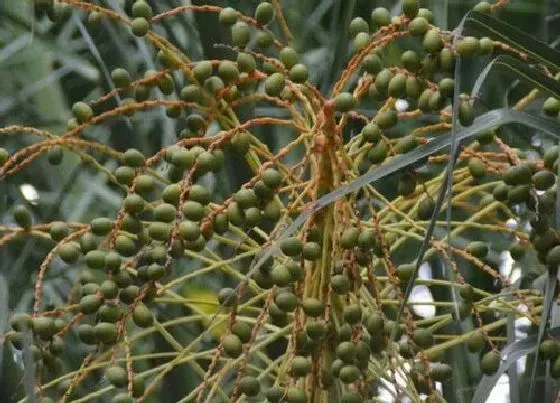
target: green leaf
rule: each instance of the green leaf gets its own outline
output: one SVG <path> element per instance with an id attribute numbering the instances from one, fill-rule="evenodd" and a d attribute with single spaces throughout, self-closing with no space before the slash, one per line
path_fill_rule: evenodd
<path id="1" fill-rule="evenodd" d="M 475 30 L 482 35 L 501 42 L 515 49 L 524 53 L 529 57 L 530 61 L 536 62 L 556 71 L 560 70 L 560 53 L 545 43 L 540 41 L 509 24 L 490 15 L 474 11 L 472 11 L 466 16 L 465 27 Z"/>
<path id="2" fill-rule="evenodd" d="M 507 55 L 501 55 L 488 64 L 484 70 L 480 74 L 473 87 L 472 96 L 477 96 L 484 82 L 490 77 L 491 73 L 494 74 L 498 73 L 502 76 L 501 79 L 504 79 L 503 74 L 508 74 L 511 80 L 518 79 L 522 79 L 529 83 L 537 89 L 553 97 L 560 98 L 560 83 L 544 74 L 540 71 L 524 62 Z"/>

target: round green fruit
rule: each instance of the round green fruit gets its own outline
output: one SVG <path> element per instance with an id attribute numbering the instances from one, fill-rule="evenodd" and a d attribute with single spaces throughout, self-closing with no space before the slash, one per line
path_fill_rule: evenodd
<path id="1" fill-rule="evenodd" d="M 237 22 L 239 14 L 234 8 L 229 7 L 225 7 L 220 11 L 219 16 L 219 22 L 224 25 L 227 26 L 231 26 L 235 24 Z"/>
<path id="2" fill-rule="evenodd" d="M 142 37 L 146 35 L 149 31 L 150 27 L 150 24 L 146 18 L 142 17 L 137 17 L 139 18 L 134 18 L 131 23 L 131 30 L 134 35 L 138 37 Z"/>
<path id="3" fill-rule="evenodd" d="M 268 25 L 272 21 L 274 17 L 274 8 L 271 3 L 265 2 L 261 2 L 257 7 L 255 13 L 255 18 L 258 24 L 264 26 Z"/>
<path id="4" fill-rule="evenodd" d="M 485 375 L 490 376 L 497 372 L 499 368 L 501 359 L 498 353 L 494 351 L 491 351 L 485 354 L 484 354 L 481 360 L 481 369 Z"/>
<path id="5" fill-rule="evenodd" d="M 304 312 L 307 316 L 314 317 L 318 317 L 324 314 L 325 306 L 323 302 L 314 298 L 310 297 L 303 300 L 302 304 L 302 308 Z"/>
<path id="6" fill-rule="evenodd" d="M 235 358 L 239 357 L 242 352 L 243 346 L 239 337 L 233 334 L 228 334 L 222 338 L 222 344 L 224 352 L 230 357 Z"/>
<path id="7" fill-rule="evenodd" d="M 470 36 L 469 36 L 457 41 L 455 45 L 455 48 L 458 54 L 462 56 L 474 56 L 479 52 L 480 48 L 480 44 L 477 38 Z"/>
<path id="8" fill-rule="evenodd" d="M 431 330 L 424 328 L 417 328 L 412 335 L 412 339 L 420 348 L 425 349 L 431 347 L 434 343 L 434 338 L 433 333 Z"/>
<path id="9" fill-rule="evenodd" d="M 423 43 L 424 48 L 430 53 L 436 53 L 440 52 L 443 48 L 444 44 L 442 36 L 440 32 L 436 30 L 430 30 L 424 34 Z"/>
<path id="10" fill-rule="evenodd" d="M 387 9 L 383 7 L 377 7 L 372 11 L 371 16 L 371 20 L 378 28 L 389 25 L 391 22 L 391 15 L 388 9 Z"/>
<path id="11" fill-rule="evenodd" d="M 119 366 L 110 366 L 105 372 L 105 376 L 108 381 L 113 385 L 118 388 L 126 386 L 128 382 L 128 375 L 127 370 Z"/>
<path id="12" fill-rule="evenodd" d="M 153 315 L 150 309 L 143 304 L 139 303 L 134 307 L 132 315 L 133 320 L 136 325 L 143 328 L 150 327 L 153 323 Z"/>
<path id="13" fill-rule="evenodd" d="M 342 92 L 335 97 L 334 102 L 335 109 L 341 112 L 348 112 L 353 109 L 356 105 L 356 101 L 352 95 L 353 94 L 351 94 L 347 92 Z"/>
<path id="14" fill-rule="evenodd" d="M 238 47 L 243 48 L 247 45 L 250 39 L 250 29 L 246 22 L 241 21 L 237 21 L 236 23 L 231 26 L 232 41 L 233 45 Z"/>

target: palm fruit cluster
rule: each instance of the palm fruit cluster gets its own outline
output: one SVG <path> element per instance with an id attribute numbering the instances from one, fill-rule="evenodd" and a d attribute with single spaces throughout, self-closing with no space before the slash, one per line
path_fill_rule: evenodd
<path id="1" fill-rule="evenodd" d="M 32 312 L 13 314 L 6 338 L 16 350 L 31 351 L 36 372 L 36 388 L 43 402 L 103 396 L 112 402 L 133 402 L 157 394 L 167 374 L 186 362 L 199 377 L 198 387 L 185 392 L 184 401 L 213 401 L 229 397 L 232 401 L 341 402 L 348 403 L 370 401 L 391 383 L 394 397 L 443 401 L 436 386 L 454 376 L 444 351 L 462 345 L 479 357 L 482 374 L 491 375 L 500 368 L 500 341 L 506 327 L 487 311 L 516 308 L 491 305 L 491 292 L 469 283 L 469 272 L 478 271 L 495 279 L 529 309 L 518 314 L 535 321 L 540 297 L 519 289 L 500 274 L 489 255 L 501 251 L 484 240 L 484 234 L 497 233 L 510 244 L 509 255 L 517 262 L 534 253 L 544 268 L 560 264 L 560 238 L 551 223 L 555 213 L 559 147 L 551 148 L 534 160 L 503 143 L 498 129 L 480 133 L 474 142 L 463 145 L 453 175 L 452 202 L 458 218 L 454 236 L 465 232 L 466 244 L 447 246 L 435 236 L 426 255 L 426 262 L 442 261 L 455 271 L 455 280 L 424 280 L 424 285 L 457 291 L 459 317 L 445 300 L 435 319 L 425 319 L 407 302 L 400 318 L 396 314 L 417 263 L 407 250 L 419 250 L 433 214 L 448 155 L 439 153 L 390 175 L 383 196 L 373 182 L 319 210 L 314 209 L 319 198 L 429 142 L 432 136 L 451 130 L 452 106 L 456 102 L 459 127 L 470 127 L 476 119 L 472 101 L 465 88 L 455 88 L 455 60 L 484 58 L 508 51 L 492 38 L 458 35 L 435 27 L 433 13 L 415 0 L 403 0 L 401 13 L 393 16 L 387 8 L 375 7 L 369 17 L 354 17 L 348 29 L 353 53 L 330 98 L 310 83 L 311 74 L 295 48 L 286 44 L 276 27 L 287 24 L 280 8 L 263 0 L 250 16 L 229 7 L 182 6 L 158 16 L 146 1 L 136 0 L 126 16 L 85 1 L 35 1 L 55 22 L 78 11 L 93 32 L 104 20 L 147 42 L 158 66 L 138 77 L 117 66 L 110 74 L 115 89 L 102 99 L 75 102 L 67 131 L 17 150 L 0 149 L 0 176 L 8 180 L 45 152 L 51 165 L 59 165 L 66 154 L 88 151 L 91 141 L 75 142 L 92 127 L 108 125 L 115 115 L 136 119 L 138 111 L 164 107 L 167 118 L 182 122 L 175 144 L 149 155 L 137 149 L 110 150 L 119 165 L 113 172 L 106 172 L 108 183 L 123 195 L 118 214 L 79 223 L 37 223 L 29 206 L 13 206 L 14 226 L 2 229 L 4 238 L 41 235 L 53 243 L 38 271 Z M 155 33 L 155 27 L 172 14 L 214 12 L 220 24 L 231 29 L 232 59 L 193 61 Z M 224 287 L 216 291 L 212 318 L 194 310 L 165 315 L 173 304 L 189 304 L 177 291 L 184 283 L 222 275 Z M 60 260 L 79 276 L 64 306 L 48 307 L 42 301 L 42 284 L 52 262 Z M 232 157 L 250 169 L 250 178 L 227 197 L 217 197 L 206 179 L 220 176 Z M 156 335 L 168 342 L 177 353 L 162 355 L 146 370 L 135 346 Z M 255 102 L 272 105 L 288 111 L 289 119 L 255 118 L 240 122 L 236 113 L 241 106 Z M 259 126 L 291 127 L 290 141 L 280 150 L 269 149 L 252 131 Z M 552 375 L 560 376 L 559 343 L 547 338 L 540 344 L 541 358 L 552 360 Z M 84 345 L 83 363 L 63 362 L 65 344 L 77 341 Z M 474 324 L 474 331 L 450 335 L 443 329 L 449 320 Z M 200 325 L 200 337 L 180 339 L 176 330 L 188 323 Z M 530 233 L 504 225 L 512 216 L 530 222 Z M 558 116 L 560 101 L 552 97 L 543 104 L 544 115 Z M 301 227 L 285 235 L 284 230 L 302 211 L 309 214 Z M 303 147 L 305 152 L 299 163 L 291 166 L 284 161 Z M 495 7 L 480 1 L 474 10 L 491 15 Z M 387 48 L 398 48 L 400 59 L 390 61 Z M 349 126 L 360 126 L 359 135 L 348 137 Z M 197 262 L 196 270 L 185 272 L 184 262 Z M 120 102 L 116 107 L 107 105 L 118 93 Z M 360 113 L 363 108 L 375 111 L 370 118 Z M 261 256 L 272 248 L 277 251 L 266 259 Z"/>

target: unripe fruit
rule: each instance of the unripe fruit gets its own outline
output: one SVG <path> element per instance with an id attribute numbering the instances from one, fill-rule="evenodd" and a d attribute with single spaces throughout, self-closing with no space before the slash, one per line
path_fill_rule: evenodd
<path id="1" fill-rule="evenodd" d="M 152 325 L 153 321 L 153 315 L 151 311 L 143 304 L 139 302 L 134 308 L 132 315 L 133 320 L 136 325 L 140 327 L 148 327 Z"/>
<path id="2" fill-rule="evenodd" d="M 401 61 L 404 67 L 408 70 L 412 72 L 417 72 L 420 66 L 420 61 L 418 55 L 415 51 L 410 50 L 406 50 L 401 56 Z"/>
<path id="3" fill-rule="evenodd" d="M 423 41 L 423 45 L 426 50 L 430 53 L 436 53 L 442 50 L 444 46 L 444 43 L 440 32 L 436 30 L 429 30 L 424 36 Z"/>
<path id="4" fill-rule="evenodd" d="M 80 251 L 79 246 L 76 242 L 65 243 L 60 245 L 58 249 L 58 253 L 60 257 L 64 262 L 69 264 L 73 263 L 78 259 L 80 255 Z"/>
<path id="5" fill-rule="evenodd" d="M 111 399 L 110 403 L 134 403 L 134 399 L 127 394 L 129 393 L 123 392 L 117 394 Z"/>
<path id="6" fill-rule="evenodd" d="M 149 32 L 150 24 L 147 19 L 142 17 L 137 17 L 139 18 L 134 18 L 131 23 L 131 29 L 132 33 L 136 36 L 141 37 L 145 36 Z"/>
<path id="7" fill-rule="evenodd" d="M 203 205 L 207 205 L 210 202 L 211 198 L 210 193 L 205 187 L 201 185 L 196 184 L 191 187 L 189 194 L 189 200 L 191 200 L 199 203 Z"/>
<path id="8" fill-rule="evenodd" d="M 101 305 L 102 300 L 99 296 L 95 295 L 87 295 L 83 297 L 82 297 L 80 301 L 80 312 L 84 314 L 89 314 L 93 313 L 97 311 Z"/>
<path id="9" fill-rule="evenodd" d="M 243 393 L 248 396 L 257 396 L 260 391 L 260 384 L 258 379 L 254 377 L 250 376 L 245 376 L 240 379 L 239 384 L 239 390 Z"/>
<path id="10" fill-rule="evenodd" d="M 560 346 L 556 340 L 545 340 L 540 343 L 539 350 L 540 358 L 547 360 L 555 360 L 558 356 L 560 352 Z"/>
<path id="11" fill-rule="evenodd" d="M 302 356 L 295 356 L 292 362 L 292 375 L 296 378 L 305 377 L 309 372 L 311 368 L 311 364 L 307 358 Z"/>
<path id="12" fill-rule="evenodd" d="M 353 109 L 356 105 L 356 101 L 352 95 L 353 94 L 351 94 L 347 92 L 342 92 L 335 97 L 334 102 L 335 109 L 342 112 L 347 112 Z"/>
<path id="13" fill-rule="evenodd" d="M 132 17 L 137 18 L 142 17 L 149 20 L 153 15 L 153 11 L 150 5 L 144 0 L 136 0 L 132 7 Z"/>
<path id="14" fill-rule="evenodd" d="M 60 241 L 66 237 L 67 237 L 69 233 L 69 229 L 66 223 L 59 221 L 55 221 L 57 222 L 52 222 L 49 226 L 49 232 L 52 240 L 56 241 L 56 242 Z"/>
<path id="15" fill-rule="evenodd" d="M 479 158 L 475 157 L 469 159 L 468 167 L 470 174 L 475 178 L 480 178 L 486 175 L 487 171 L 487 167 L 485 163 Z"/>
<path id="16" fill-rule="evenodd" d="M 489 38 L 485 37 L 485 38 L 480 39 L 479 43 L 480 47 L 479 52 L 484 55 L 492 54 L 494 50 L 494 42 Z"/>
<path id="17" fill-rule="evenodd" d="M 10 156 L 8 152 L 5 148 L 0 147 L 0 166 L 6 163 L 8 160 Z"/>
<path id="18" fill-rule="evenodd" d="M 439 91 L 442 95 L 445 98 L 449 98 L 453 97 L 454 91 L 454 80 L 450 78 L 443 78 L 439 83 Z"/>
<path id="19" fill-rule="evenodd" d="M 439 55 L 439 64 L 442 71 L 452 72 L 454 70 L 455 64 L 455 54 L 449 49 L 446 48 L 442 49 Z"/>
<path id="20" fill-rule="evenodd" d="M 228 26 L 232 26 L 233 25 L 237 22 L 238 18 L 238 11 L 233 8 L 229 7 L 225 7 L 220 11 L 219 16 L 219 22 L 224 25 Z"/>
<path id="21" fill-rule="evenodd" d="M 365 71 L 371 74 L 376 74 L 381 71 L 382 67 L 381 59 L 380 58 L 377 54 L 371 53 L 367 55 L 363 59 L 362 63 L 362 67 L 363 67 Z"/>
<path id="22" fill-rule="evenodd" d="M 77 333 L 80 340 L 86 344 L 90 345 L 92 344 L 96 344 L 97 340 L 94 331 L 93 326 L 92 326 L 88 324 L 82 324 L 78 326 Z"/>
<path id="23" fill-rule="evenodd" d="M 341 403 L 361 403 L 365 401 L 365 400 L 364 396 L 357 391 L 355 390 L 347 390 L 342 392 Z"/>
<path id="24" fill-rule="evenodd" d="M 63 154 L 62 146 L 56 145 L 54 146 L 48 150 L 47 155 L 48 162 L 52 165 L 58 165 L 62 162 Z M 2 157 L 0 154 L 0 165 L 4 164 L 3 163 L 2 161 Z M 1 149 L 0 152 L 1 154 Z"/>
<path id="25" fill-rule="evenodd" d="M 308 322 L 305 328 L 306 333 L 311 340 L 318 340 L 322 339 L 325 335 L 326 331 L 326 326 L 324 322 L 316 321 L 312 322 Z"/>
<path id="26" fill-rule="evenodd" d="M 289 270 L 284 266 L 279 265 L 274 267 L 270 273 L 270 276 L 274 284 L 280 287 L 283 287 L 288 285 L 291 281 L 291 276 Z"/>
<path id="27" fill-rule="evenodd" d="M 431 219 L 435 208 L 435 203 L 433 199 L 429 197 L 425 197 L 419 202 L 418 206 L 417 215 L 420 220 L 427 220 Z"/>
<path id="28" fill-rule="evenodd" d="M 355 36 L 354 41 L 354 45 L 356 49 L 356 50 L 360 51 L 366 48 L 368 45 L 370 41 L 370 36 L 368 33 L 364 32 L 360 32 Z"/>
<path id="29" fill-rule="evenodd" d="M 379 93 L 379 94 L 383 96 L 387 95 L 389 84 L 394 75 L 393 74 L 389 69 L 384 69 L 378 73 L 375 79 L 375 87 Z"/>
<path id="30" fill-rule="evenodd" d="M 535 173 L 532 177 L 532 182 L 537 190 L 544 191 L 552 187 L 556 181 L 556 176 L 550 171 L 543 170 Z"/>
<path id="31" fill-rule="evenodd" d="M 26 313 L 16 313 L 11 317 L 10 322 L 10 326 L 16 331 L 24 331 L 31 328 L 32 327 L 33 321 L 32 316 Z"/>
<path id="32" fill-rule="evenodd" d="M 462 56 L 472 56 L 478 53 L 480 49 L 480 44 L 477 38 L 470 36 L 469 36 L 457 41 L 455 45 L 456 51 Z"/>
<path id="33" fill-rule="evenodd" d="M 290 312 L 294 310 L 297 306 L 298 302 L 297 297 L 293 293 L 289 292 L 282 292 L 275 297 L 275 302 L 278 307 L 285 312 Z"/>
<path id="34" fill-rule="evenodd" d="M 273 386 L 267 391 L 265 395 L 267 400 L 267 402 L 274 403 L 279 403 L 282 399 L 284 396 L 284 392 L 283 388 L 275 386 Z"/>
<path id="35" fill-rule="evenodd" d="M 344 341 L 337 345 L 336 352 L 336 356 L 340 359 L 345 363 L 349 364 L 353 363 L 356 357 L 357 350 L 355 344 L 349 341 Z"/>
<path id="36" fill-rule="evenodd" d="M 363 140 L 369 142 L 373 143 L 377 143 L 381 137 L 381 131 L 378 125 L 374 123 L 369 123 L 362 129 L 361 133 Z"/>
<path id="37" fill-rule="evenodd" d="M 282 240 L 280 245 L 282 252 L 286 255 L 291 257 L 300 255 L 302 253 L 303 245 L 300 239 L 295 237 L 285 238 L 287 239 Z"/>
<path id="38" fill-rule="evenodd" d="M 239 78 L 239 71 L 236 64 L 233 62 L 228 60 L 224 60 L 220 62 L 218 69 L 218 75 L 226 84 L 237 81 Z"/>
<path id="39" fill-rule="evenodd" d="M 512 259 L 516 261 L 521 260 L 524 256 L 526 252 L 526 247 L 525 245 L 518 242 L 514 244 L 513 244 L 509 250 Z"/>
<path id="40" fill-rule="evenodd" d="M 143 166 L 145 159 L 144 155 L 139 151 L 135 149 L 129 149 L 127 150 L 126 150 L 123 156 L 124 164 L 130 167 L 137 168 Z"/>
<path id="41" fill-rule="evenodd" d="M 257 7 L 255 13 L 255 18 L 258 24 L 264 26 L 269 24 L 273 20 L 274 16 L 274 8 L 270 3 L 266 2 L 261 2 Z"/>
<path id="42" fill-rule="evenodd" d="M 460 122 L 462 126 L 469 127 L 467 126 L 473 125 L 472 124 L 474 120 L 474 112 L 472 104 L 467 100 L 462 100 L 460 101 L 459 110 L 459 122 Z"/>
<path id="43" fill-rule="evenodd" d="M 108 368 L 105 372 L 105 376 L 109 382 L 118 388 L 126 386 L 128 382 L 128 375 L 127 370 L 123 368 L 118 366 L 113 366 Z"/>
<path id="44" fill-rule="evenodd" d="M 359 323 L 362 319 L 362 310 L 360 305 L 349 305 L 344 309 L 343 314 L 343 320 L 348 323 L 352 325 Z"/>
<path id="45" fill-rule="evenodd" d="M 106 303 L 99 308 L 97 315 L 97 319 L 102 322 L 115 323 L 122 317 L 123 312 L 116 303 Z"/>
<path id="46" fill-rule="evenodd" d="M 379 28 L 390 24 L 391 22 L 391 17 L 390 13 L 386 8 L 382 7 L 377 7 L 372 11 L 371 15 L 371 19 L 374 24 Z"/>
<path id="47" fill-rule="evenodd" d="M 555 267 L 559 265 L 560 265 L 560 246 L 556 246 L 553 248 L 549 250 L 546 256 L 546 263 L 548 266 Z"/>
<path id="48" fill-rule="evenodd" d="M 495 351 L 490 351 L 483 356 L 481 362 L 481 369 L 485 375 L 490 376 L 494 374 L 499 369 L 500 363 L 500 356 Z"/>
<path id="49" fill-rule="evenodd" d="M 405 74 L 399 73 L 392 78 L 389 82 L 387 92 L 390 97 L 396 98 L 400 98 L 404 96 L 406 92 L 406 80 L 407 78 Z"/>
<path id="50" fill-rule="evenodd" d="M 50 339 L 54 334 L 56 330 L 55 325 L 54 319 L 52 317 L 42 316 L 37 316 L 32 318 L 32 322 L 31 322 L 33 334 L 39 336 L 42 340 L 46 341 Z"/>
<path id="51" fill-rule="evenodd" d="M 468 350 L 472 353 L 475 353 L 481 351 L 484 347 L 485 343 L 484 338 L 481 332 L 479 332 L 481 331 L 475 332 L 470 335 L 467 341 L 467 346 Z"/>
<path id="52" fill-rule="evenodd" d="M 216 96 L 225 88 L 225 84 L 224 83 L 219 77 L 213 76 L 205 80 L 203 84 L 203 88 L 211 94 L 211 95 Z"/>
<path id="53" fill-rule="evenodd" d="M 306 66 L 304 64 L 298 63 L 293 66 L 290 70 L 289 76 L 291 81 L 295 82 L 296 83 L 304 83 L 307 81 L 308 77 L 308 70 Z"/>
<path id="54" fill-rule="evenodd" d="M 116 68 L 118 69 L 114 69 L 111 73 L 111 78 L 117 88 L 122 88 L 127 87 L 131 84 L 131 79 L 130 75 L 128 71 L 122 68 Z"/>
<path id="55" fill-rule="evenodd" d="M 250 31 L 249 27 L 246 23 L 242 21 L 238 21 L 231 27 L 232 41 L 233 45 L 241 48 L 245 47 L 248 43 L 250 39 Z"/>
<path id="56" fill-rule="evenodd" d="M 418 0 L 404 0 L 402 8 L 403 8 L 403 13 L 406 17 L 410 19 L 415 17 L 418 13 L 419 8 L 419 4 Z"/>
<path id="57" fill-rule="evenodd" d="M 93 116 L 93 111 L 91 107 L 87 104 L 83 102 L 75 102 L 72 107 L 72 113 L 75 118 L 80 125 L 90 120 Z"/>
<path id="58" fill-rule="evenodd" d="M 117 342 L 118 338 L 117 326 L 113 323 L 101 322 L 94 326 L 94 330 L 95 336 L 98 340 L 106 344 L 111 345 L 115 344 Z"/>
<path id="59" fill-rule="evenodd" d="M 294 387 L 289 387 L 286 392 L 285 397 L 287 403 L 307 403 L 307 400 L 306 393 L 304 390 Z"/>
<path id="60" fill-rule="evenodd" d="M 274 41 L 273 35 L 268 32 L 264 31 L 258 31 L 257 34 L 257 40 L 256 40 L 258 47 L 262 49 L 266 49 L 272 45 Z"/>
<path id="61" fill-rule="evenodd" d="M 234 289 L 230 288 L 222 288 L 219 292 L 217 297 L 218 303 L 222 306 L 227 307 L 231 307 L 236 305 L 238 301 L 238 297 L 236 292 Z"/>
<path id="62" fill-rule="evenodd" d="M 361 373 L 358 368 L 354 365 L 346 365 L 340 369 L 339 375 L 339 379 L 343 382 L 348 384 L 356 382 L 361 376 Z"/>
<path id="63" fill-rule="evenodd" d="M 125 235 L 119 235 L 115 241 L 115 247 L 118 253 L 126 257 L 131 256 L 135 254 L 137 249 L 134 240 L 129 237 Z"/>
<path id="64" fill-rule="evenodd" d="M 323 315 L 325 308 L 324 303 L 317 299 L 313 298 L 305 298 L 302 303 L 302 308 L 304 312 L 307 316 L 313 317 L 317 317 Z"/>
<path id="65" fill-rule="evenodd" d="M 424 349 L 428 348 L 432 346 L 434 342 L 433 332 L 431 330 L 424 328 L 418 328 L 413 332 L 412 339 L 420 348 Z"/>
<path id="66" fill-rule="evenodd" d="M 239 337 L 233 334 L 228 334 L 222 338 L 222 343 L 224 351 L 229 357 L 236 358 L 241 355 L 243 346 Z"/>
<path id="67" fill-rule="evenodd" d="M 304 259 L 309 260 L 316 260 L 320 258 L 321 254 L 321 246 L 316 242 L 306 242 L 304 246 L 303 245 L 302 255 Z"/>
<path id="68" fill-rule="evenodd" d="M 194 67 L 192 71 L 193 71 L 194 78 L 200 83 L 204 82 L 207 79 L 212 76 L 213 67 L 212 66 L 211 62 L 205 60 L 198 62 Z"/>
<path id="69" fill-rule="evenodd" d="M 543 105 L 543 111 L 546 115 L 551 116 L 556 116 L 560 111 L 560 100 L 556 98 L 552 97 L 548 97 L 545 101 Z"/>
<path id="70" fill-rule="evenodd" d="M 453 369 L 450 365 L 443 363 L 432 363 L 429 373 L 432 380 L 439 382 L 442 382 L 452 377 L 453 373 Z"/>
<path id="71" fill-rule="evenodd" d="M 473 9 L 475 11 L 483 13 L 490 14 L 492 10 L 490 3 L 489 3 L 485 1 L 482 1 L 478 3 Z"/>
<path id="72" fill-rule="evenodd" d="M 156 183 L 154 177 L 146 174 L 142 174 L 137 177 L 135 182 L 135 186 L 134 188 L 137 193 L 145 195 L 149 195 L 155 188 Z"/>
<path id="73" fill-rule="evenodd" d="M 419 142 L 416 136 L 412 135 L 407 135 L 399 140 L 395 146 L 394 151 L 395 149 L 395 153 L 400 154 L 405 154 L 411 151 L 418 146 Z"/>
<path id="74" fill-rule="evenodd" d="M 411 35 L 418 36 L 422 36 L 426 34 L 429 28 L 429 23 L 424 17 L 418 16 L 408 23 L 408 31 L 409 31 Z"/>
<path id="75" fill-rule="evenodd" d="M 369 149 L 367 155 L 368 160 L 373 164 L 378 164 L 384 161 L 388 154 L 388 149 L 386 143 L 383 141 L 379 141 L 377 144 Z"/>
<path id="76" fill-rule="evenodd" d="M 268 96 L 274 97 L 280 95 L 285 86 L 285 76 L 281 73 L 274 73 L 268 77 L 265 81 L 264 86 L 265 84 L 265 91 Z"/>
<path id="77" fill-rule="evenodd" d="M 397 112 L 393 109 L 390 108 L 379 111 L 375 117 L 375 121 L 379 128 L 383 130 L 390 128 L 396 125 L 398 121 L 398 117 Z"/>
<path id="78" fill-rule="evenodd" d="M 362 32 L 369 33 L 369 26 L 367 22 L 361 17 L 355 17 L 351 22 L 349 26 L 349 33 L 351 37 L 355 37 L 357 34 Z"/>

